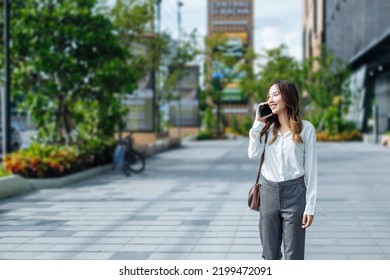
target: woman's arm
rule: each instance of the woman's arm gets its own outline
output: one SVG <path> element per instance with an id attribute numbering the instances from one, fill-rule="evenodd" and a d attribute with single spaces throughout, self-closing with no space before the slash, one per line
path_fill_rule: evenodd
<path id="1" fill-rule="evenodd" d="M 260 142 L 260 133 L 264 127 L 266 125 L 265 124 L 257 120 L 255 120 L 252 127 L 249 131 L 249 140 L 248 153 L 248 157 L 252 159 L 256 159 L 260 158 L 264 148 L 265 135 L 262 136 L 261 143 Z"/>
<path id="2" fill-rule="evenodd" d="M 316 132 L 314 126 L 310 123 L 308 123 L 307 132 L 305 136 L 305 147 L 304 158 L 305 180 L 305 184 L 307 189 L 306 196 L 306 207 L 304 213 L 310 215 L 314 215 L 316 202 L 317 190 L 317 163 L 316 140 Z"/>

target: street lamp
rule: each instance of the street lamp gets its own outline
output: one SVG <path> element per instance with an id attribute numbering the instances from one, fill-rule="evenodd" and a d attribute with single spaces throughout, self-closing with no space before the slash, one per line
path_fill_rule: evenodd
<path id="1" fill-rule="evenodd" d="M 5 78 L 4 89 L 2 92 L 2 106 L 1 110 L 2 128 L 2 153 L 5 154 L 10 151 L 10 110 L 9 106 L 10 88 L 10 71 L 9 48 L 9 0 L 3 0 L 4 14 L 4 58 L 5 70 L 4 68 Z"/>
<path id="2" fill-rule="evenodd" d="M 179 141 L 181 138 L 181 81 L 182 83 L 181 78 L 180 76 L 178 83 L 179 87 L 178 88 L 178 116 L 177 120 L 178 132 Z M 177 13 L 178 25 L 178 38 L 179 46 L 181 43 L 181 10 L 180 10 L 183 5 L 183 2 L 179 0 L 177 2 L 177 9 L 178 15 Z"/>

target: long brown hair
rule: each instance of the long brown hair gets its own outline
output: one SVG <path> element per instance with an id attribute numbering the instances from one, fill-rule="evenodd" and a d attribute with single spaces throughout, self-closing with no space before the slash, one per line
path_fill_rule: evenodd
<path id="1" fill-rule="evenodd" d="M 299 112 L 300 112 L 299 103 L 299 98 L 297 89 L 294 84 L 286 80 L 276 80 L 270 87 L 270 88 L 275 84 L 277 88 L 286 104 L 287 115 L 289 123 L 289 126 L 292 131 L 293 135 L 292 139 L 295 144 L 303 143 L 302 137 L 299 135 L 302 130 L 302 121 Z M 276 114 L 268 118 L 265 122 L 265 126 L 261 132 L 260 136 L 262 136 L 269 131 L 270 126 L 274 123 L 273 130 L 273 137 L 269 143 L 269 145 L 275 142 L 279 130 L 281 125 L 278 119 L 278 115 Z M 269 97 L 268 95 L 267 100 L 268 102 Z"/>

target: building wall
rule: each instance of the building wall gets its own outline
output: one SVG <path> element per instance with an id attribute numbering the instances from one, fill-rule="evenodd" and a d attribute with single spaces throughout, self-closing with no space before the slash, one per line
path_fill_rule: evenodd
<path id="1" fill-rule="evenodd" d="M 253 46 L 253 27 L 254 5 L 254 0 L 208 0 L 208 34 L 219 33 L 240 32 L 244 32 L 248 34 L 248 40 L 249 46 Z"/>
<path id="2" fill-rule="evenodd" d="M 371 46 L 372 46 L 384 36 L 390 33 L 390 0 L 326 0 L 326 38 L 327 46 L 333 51 L 335 55 L 346 61 L 351 62 L 364 52 Z"/>
<path id="3" fill-rule="evenodd" d="M 359 80 L 359 86 L 354 89 L 352 93 L 354 97 L 351 104 L 350 115 L 356 115 L 350 119 L 359 127 L 368 132 L 370 130 L 368 119 L 373 119 L 371 104 L 377 105 L 378 111 L 378 124 L 377 131 L 381 134 L 390 130 L 390 58 L 389 53 L 390 31 L 390 0 L 325 0 L 326 15 L 325 22 L 326 34 L 325 39 L 327 48 L 331 50 L 336 56 L 349 63 L 353 71 L 351 81 Z M 364 73 L 364 77 L 359 77 L 360 73 Z"/>
<path id="4" fill-rule="evenodd" d="M 321 45 L 324 44 L 325 35 L 324 30 L 324 6 L 325 0 L 302 0 L 304 12 L 303 13 L 303 58 L 314 57 L 320 55 Z"/>

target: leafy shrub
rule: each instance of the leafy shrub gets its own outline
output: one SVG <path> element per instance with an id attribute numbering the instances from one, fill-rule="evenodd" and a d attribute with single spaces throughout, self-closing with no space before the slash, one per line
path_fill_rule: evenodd
<path id="1" fill-rule="evenodd" d="M 346 131 L 342 133 L 336 134 L 327 134 L 329 133 L 323 131 L 319 132 L 317 132 L 317 141 L 335 141 L 333 142 L 342 141 L 360 141 L 364 138 L 363 137 L 361 132 L 356 130 L 351 130 L 353 131 Z"/>
<path id="2" fill-rule="evenodd" d="M 199 132 L 199 133 L 197 137 L 197 140 L 206 140 L 211 139 L 213 138 L 210 132 L 206 131 L 203 131 Z"/>
<path id="3" fill-rule="evenodd" d="M 81 149 L 72 146 L 45 145 L 37 143 L 32 144 L 29 148 L 4 156 L 3 160 L 6 171 L 28 178 L 53 178 L 67 175 L 112 162 L 113 148 L 113 143 L 109 142 L 104 142 L 101 140 L 95 140 L 90 142 Z"/>

